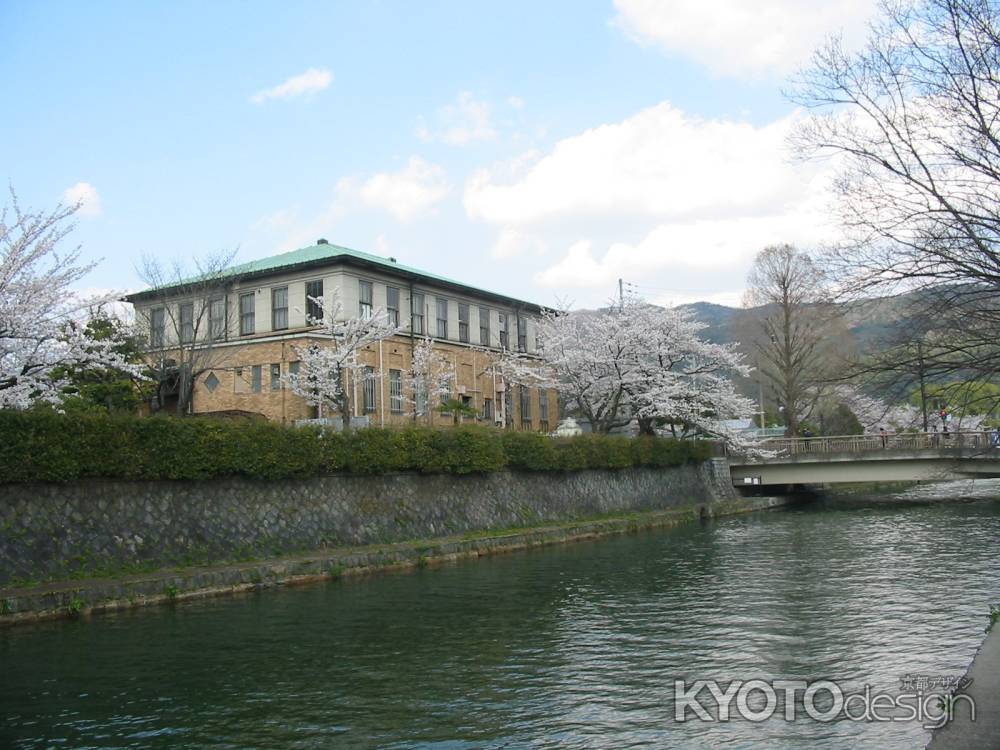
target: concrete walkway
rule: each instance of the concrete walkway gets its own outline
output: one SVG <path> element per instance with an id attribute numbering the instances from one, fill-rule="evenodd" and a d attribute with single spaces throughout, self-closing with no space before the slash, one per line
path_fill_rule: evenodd
<path id="1" fill-rule="evenodd" d="M 926 750 L 1000 750 L 1000 626 L 997 626 L 985 639 L 966 674 L 972 681 L 962 693 L 969 695 L 975 703 L 976 711 L 975 721 L 971 720 L 969 708 L 964 700 L 957 706 L 955 720 L 935 731 Z"/>

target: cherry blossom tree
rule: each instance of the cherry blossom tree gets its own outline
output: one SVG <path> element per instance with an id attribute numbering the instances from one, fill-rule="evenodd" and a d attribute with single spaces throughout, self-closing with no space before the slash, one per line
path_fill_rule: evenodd
<path id="1" fill-rule="evenodd" d="M 726 423 L 728 419 L 747 416 L 755 410 L 755 404 L 737 392 L 731 377 L 735 375 L 748 376 L 751 369 L 742 362 L 742 356 L 732 347 L 708 342 L 698 337 L 705 325 L 694 320 L 690 312 L 653 306 L 634 300 L 627 306 L 632 318 L 631 326 L 636 329 L 636 364 L 633 375 L 625 386 L 631 408 L 638 422 L 640 434 L 652 434 L 664 428 L 676 437 L 695 432 L 713 435 L 734 441 L 735 435 Z"/>
<path id="2" fill-rule="evenodd" d="M 21 208 L 15 193 L 11 189 L 11 203 L 0 212 L 0 408 L 26 408 L 36 402 L 58 403 L 66 385 L 69 368 L 92 365 L 112 368 L 139 376 L 142 369 L 127 362 L 116 349 L 117 340 L 95 341 L 85 335 L 85 320 L 89 311 L 114 300 L 112 294 L 101 298 L 82 299 L 71 290 L 95 265 L 80 263 L 80 247 L 62 250 L 59 245 L 73 229 L 71 218 L 80 206 L 59 206 L 48 212 Z"/>
<path id="3" fill-rule="evenodd" d="M 737 434 L 726 426 L 726 420 L 751 414 L 755 404 L 737 393 L 729 377 L 736 374 L 746 375 L 750 371 L 733 348 L 704 341 L 698 335 L 705 326 L 693 320 L 687 311 L 663 308 L 632 298 L 599 310 L 545 312 L 539 324 L 539 334 L 544 344 L 537 357 L 505 352 L 500 361 L 506 380 L 557 388 L 570 411 L 587 418 L 595 432 L 607 432 L 636 422 L 641 433 L 652 434 L 663 430 L 680 437 L 700 432 L 736 442 Z"/>
<path id="4" fill-rule="evenodd" d="M 322 317 L 309 319 L 309 323 L 323 326 L 316 334 L 320 339 L 305 346 L 294 346 L 300 362 L 298 373 L 287 377 L 287 381 L 293 392 L 304 397 L 309 405 L 341 413 L 344 431 L 349 431 L 352 405 L 350 382 L 358 383 L 364 379 L 365 366 L 361 361 L 361 353 L 399 332 L 401 328 L 392 321 L 385 309 L 375 309 L 369 317 L 349 317 L 344 314 L 344 307 L 339 295 L 335 293 L 329 303 L 318 297 L 307 298 L 322 310 Z"/>
<path id="5" fill-rule="evenodd" d="M 451 395 L 451 385 L 454 378 L 454 368 L 447 358 L 434 348 L 432 339 L 425 336 L 415 344 L 412 354 L 410 367 L 404 372 L 404 392 L 413 395 L 408 400 L 412 404 L 415 415 L 419 417 L 432 414 L 435 403 Z"/>

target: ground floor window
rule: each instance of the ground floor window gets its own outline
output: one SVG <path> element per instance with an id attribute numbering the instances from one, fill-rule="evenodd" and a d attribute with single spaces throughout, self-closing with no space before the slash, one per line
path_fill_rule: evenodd
<path id="1" fill-rule="evenodd" d="M 376 379 L 374 368 L 370 367 L 364 367 L 363 390 L 364 400 L 363 409 L 367 413 L 376 411 Z"/>
<path id="2" fill-rule="evenodd" d="M 398 369 L 389 369 L 389 376 L 390 408 L 391 413 L 398 414 L 402 414 L 404 409 L 402 378 L 402 371 Z"/>

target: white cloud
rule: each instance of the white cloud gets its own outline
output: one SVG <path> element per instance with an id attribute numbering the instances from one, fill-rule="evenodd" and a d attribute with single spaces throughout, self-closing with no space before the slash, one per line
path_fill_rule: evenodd
<path id="1" fill-rule="evenodd" d="M 101 200 L 97 190 L 94 186 L 86 182 L 79 182 L 64 191 L 62 199 L 65 204 L 72 205 L 80 204 L 77 214 L 84 217 L 93 217 L 100 216 L 102 212 Z"/>
<path id="2" fill-rule="evenodd" d="M 491 223 L 525 225 L 584 215 L 591 217 L 670 217 L 676 219 L 761 212 L 778 202 L 795 200 L 809 177 L 809 168 L 788 163 L 784 142 L 794 115 L 758 128 L 746 123 L 689 117 L 666 102 L 647 109 L 619 123 L 603 125 L 557 143 L 551 152 L 527 165 L 522 157 L 506 171 L 522 174 L 512 182 L 500 182 L 504 170 L 496 168 L 475 173 L 465 188 L 465 204 L 468 215 Z"/>
<path id="3" fill-rule="evenodd" d="M 720 271 L 748 268 L 755 254 L 768 245 L 789 242 L 808 248 L 828 239 L 830 231 L 820 206 L 802 205 L 794 211 L 772 215 L 664 224 L 653 227 L 638 243 L 613 242 L 599 257 L 595 257 L 591 243 L 583 240 L 571 246 L 561 260 L 536 275 L 535 280 L 542 286 L 554 288 L 606 288 L 618 278 L 638 280 L 641 286 L 650 278 L 650 289 L 656 291 L 658 284 L 667 283 L 671 272 L 682 270 L 707 280 L 718 279 Z M 694 297 L 678 287 L 672 298 L 693 301 Z M 720 290 L 716 295 L 734 295 Z"/>
<path id="4" fill-rule="evenodd" d="M 540 238 L 513 228 L 507 228 L 502 231 L 491 249 L 491 256 L 497 259 L 509 259 L 527 254 L 540 255 L 545 253 L 547 249 L 546 244 Z"/>
<path id="5" fill-rule="evenodd" d="M 439 141 L 452 145 L 462 146 L 475 141 L 494 139 L 497 134 L 492 118 L 491 106 L 487 102 L 475 99 L 470 92 L 461 92 L 455 102 L 439 109 L 436 115 L 434 129 L 429 129 L 422 117 L 418 122 L 416 133 L 418 137 L 426 142 Z"/>
<path id="6" fill-rule="evenodd" d="M 333 73 L 326 69 L 311 68 L 300 74 L 289 78 L 282 83 L 270 88 L 264 89 L 257 92 L 250 97 L 250 101 L 255 104 L 262 104 L 271 99 L 288 99 L 319 91 L 328 87 L 333 80 Z"/>
<path id="7" fill-rule="evenodd" d="M 407 221 L 430 209 L 447 195 L 450 189 L 444 168 L 428 162 L 417 156 L 412 156 L 405 168 L 396 172 L 376 173 L 356 188 L 357 180 L 344 180 L 338 187 L 338 191 L 343 197 L 355 193 L 365 205 L 385 210 L 402 221 Z"/>
<path id="8" fill-rule="evenodd" d="M 787 74 L 807 62 L 810 54 L 829 34 L 842 32 L 848 44 L 861 37 L 866 24 L 876 7 L 876 0 L 842 0 L 836 3 L 819 3 L 800 0 L 717 0 L 709 3 L 702 0 L 615 0 L 617 15 L 613 21 L 639 43 L 658 46 L 668 52 L 689 58 L 720 75 L 753 76 L 771 74 Z"/>
<path id="9" fill-rule="evenodd" d="M 524 100 L 521 97 L 514 95 L 508 97 L 507 102 L 510 107 L 516 110 L 520 110 L 524 108 L 525 104 Z"/>
<path id="10" fill-rule="evenodd" d="M 693 118 L 664 102 L 617 123 L 602 125 L 556 143 L 548 153 L 532 153 L 476 173 L 466 184 L 464 199 L 467 215 L 497 228 L 493 257 L 524 255 L 533 247 L 565 248 L 560 257 L 533 275 L 535 283 L 544 288 L 610 290 L 618 277 L 673 291 L 679 299 L 691 285 L 736 298 L 753 255 L 769 243 L 792 242 L 808 248 L 836 237 L 836 230 L 827 219 L 832 164 L 792 163 L 786 150 L 786 135 L 802 115 L 795 113 L 759 127 L 743 122 Z"/>

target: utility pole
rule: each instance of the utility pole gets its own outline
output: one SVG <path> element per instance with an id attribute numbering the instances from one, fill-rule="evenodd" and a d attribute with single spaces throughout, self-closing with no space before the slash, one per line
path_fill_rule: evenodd
<path id="1" fill-rule="evenodd" d="M 623 312 L 624 308 L 623 282 L 623 278 L 619 278 L 618 281 L 619 292 L 620 312 Z"/>
<path id="2" fill-rule="evenodd" d="M 928 416 L 927 407 L 927 399 L 925 383 L 924 363 L 922 345 L 922 340 L 918 339 L 917 343 L 918 361 L 918 372 L 920 388 L 920 393 L 923 423 L 923 429 L 926 434 L 929 430 Z"/>
<path id="3" fill-rule="evenodd" d="M 758 365 L 759 404 L 760 428 L 765 430 L 765 413 L 763 393 L 763 384 L 761 378 L 761 374 Z"/>

